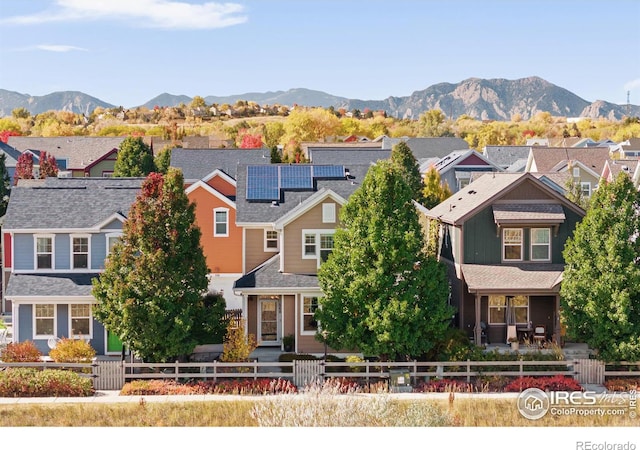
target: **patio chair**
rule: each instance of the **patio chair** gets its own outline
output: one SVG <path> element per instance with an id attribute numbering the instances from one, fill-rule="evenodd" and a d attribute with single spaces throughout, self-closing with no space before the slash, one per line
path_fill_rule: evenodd
<path id="1" fill-rule="evenodd" d="M 534 342 L 539 346 L 537 347 L 543 347 L 546 340 L 546 327 L 543 325 L 537 325 L 534 330 L 533 338 Z"/>

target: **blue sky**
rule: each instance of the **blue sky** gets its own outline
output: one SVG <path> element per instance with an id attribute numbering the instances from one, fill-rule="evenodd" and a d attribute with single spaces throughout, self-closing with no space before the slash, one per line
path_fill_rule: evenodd
<path id="1" fill-rule="evenodd" d="M 32 95 L 42 95 L 61 90 L 78 90 L 112 104 L 130 107 L 139 105 L 164 92 L 204 97 L 305 88 L 350 98 L 378 100 L 393 96 L 406 96 L 440 82 L 456 83 L 471 77 L 516 79 L 535 75 L 571 91 L 588 101 L 603 100 L 626 105 L 629 90 L 631 104 L 640 104 L 640 3 L 636 0 L 506 0 L 477 1 L 459 0 L 233 0 L 224 3 L 200 0 L 0 0 L 0 88 Z"/>

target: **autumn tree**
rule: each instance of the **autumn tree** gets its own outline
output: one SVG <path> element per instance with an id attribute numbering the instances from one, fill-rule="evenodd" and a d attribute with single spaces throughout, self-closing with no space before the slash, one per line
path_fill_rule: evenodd
<path id="1" fill-rule="evenodd" d="M 189 201 L 184 189 L 184 181 L 180 170 L 171 167 L 167 174 L 152 173 L 144 180 L 140 192 L 132 206 L 123 228 L 123 236 L 106 259 L 104 272 L 93 283 L 93 295 L 99 302 L 95 307 L 95 316 L 99 320 L 138 356 L 150 361 L 169 361 L 184 355 L 189 355 L 198 343 L 197 334 L 202 325 L 201 321 L 206 312 L 204 297 L 208 286 L 206 261 L 200 242 L 201 233 L 195 222 L 195 205 Z"/>
<path id="2" fill-rule="evenodd" d="M 447 302 L 450 290 L 445 267 L 434 258 L 427 257 L 424 251 L 425 242 L 417 211 L 413 201 L 413 190 L 396 166 L 387 160 L 382 160 L 370 168 L 361 185 L 349 198 L 340 213 L 341 227 L 335 231 L 333 251 L 318 270 L 318 281 L 323 293 L 315 316 L 322 331 L 326 332 L 326 343 L 333 348 L 357 350 L 367 355 L 377 355 L 384 359 L 404 359 L 422 356 L 433 349 L 443 339 L 453 313 Z"/>
<path id="3" fill-rule="evenodd" d="M 56 160 L 54 156 L 43 151 L 40 156 L 39 165 L 39 178 L 44 179 L 48 177 L 58 177 L 58 168 Z"/>
<path id="4" fill-rule="evenodd" d="M 142 177 L 146 176 L 155 170 L 153 153 L 149 145 L 146 144 L 141 137 L 127 137 L 121 142 L 114 168 L 114 177 Z"/>
<path id="5" fill-rule="evenodd" d="M 434 166 L 430 166 L 425 174 L 423 196 L 424 194 L 424 201 L 423 205 L 427 208 L 431 209 L 452 195 L 451 189 L 446 182 L 442 183 L 441 177 L 439 171 Z"/>
<path id="6" fill-rule="evenodd" d="M 590 207 L 582 221 L 577 225 L 573 235 L 567 240 L 563 254 L 566 263 L 560 293 L 563 320 L 568 338 L 587 343 L 592 348 L 598 350 L 598 358 L 607 361 L 640 361 L 640 193 L 626 174 L 620 173 L 612 183 L 602 182 L 592 197 Z"/>
<path id="7" fill-rule="evenodd" d="M 34 179 L 34 175 L 33 168 L 34 170 L 33 155 L 29 152 L 23 152 L 18 158 L 14 175 L 14 184 L 17 185 L 19 179 Z"/>
<path id="8" fill-rule="evenodd" d="M 241 137 L 241 142 L 239 148 L 246 149 L 258 149 L 263 147 L 262 139 L 262 135 L 253 135 L 246 132 L 241 134 L 242 138 Z"/>

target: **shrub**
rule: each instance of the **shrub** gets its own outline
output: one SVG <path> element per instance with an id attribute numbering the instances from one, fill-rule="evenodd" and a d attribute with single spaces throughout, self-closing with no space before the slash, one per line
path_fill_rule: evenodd
<path id="1" fill-rule="evenodd" d="M 95 350 L 91 346 L 90 344 L 80 339 L 73 339 L 63 338 L 56 346 L 56 347 L 49 352 L 49 356 L 57 363 L 91 363 L 96 354 Z"/>
<path id="2" fill-rule="evenodd" d="M 90 378 L 82 377 L 79 374 L 63 370 L 39 370 L 32 368 L 8 368 L 0 373 L 0 397 L 84 397 L 94 395 L 93 383 Z"/>
<path id="3" fill-rule="evenodd" d="M 615 378 L 607 379 L 604 384 L 607 390 L 611 391 L 622 392 L 626 392 L 634 390 L 638 391 L 640 384 L 640 378 L 634 377 L 636 378 Z"/>
<path id="4" fill-rule="evenodd" d="M 364 359 L 357 355 L 348 355 L 345 359 L 346 362 L 353 363 L 363 363 Z M 364 366 L 350 366 L 349 368 L 351 372 L 362 372 L 366 369 L 365 368 Z"/>
<path id="5" fill-rule="evenodd" d="M 242 379 L 244 380 L 205 381 L 189 382 L 184 384 L 173 381 L 155 380 L 135 380 L 124 385 L 119 395 L 191 395 L 216 394 L 243 395 L 263 395 L 286 394 L 296 393 L 298 388 L 289 381 L 282 379 L 266 379 L 252 380 Z"/>
<path id="6" fill-rule="evenodd" d="M 416 392 L 475 392 L 476 390 L 473 384 L 453 379 L 438 379 L 440 380 L 435 380 L 418 383 L 414 390 Z"/>
<path id="7" fill-rule="evenodd" d="M 40 362 L 42 354 L 32 341 L 25 341 L 23 342 L 9 343 L 3 351 L 2 354 L 2 361 L 9 363 L 12 362 Z"/>
<path id="8" fill-rule="evenodd" d="M 583 390 L 579 383 L 573 378 L 560 375 L 557 375 L 552 377 L 524 377 L 516 379 L 507 384 L 504 389 L 505 392 L 520 392 L 530 388 L 537 388 L 546 391 L 581 391 Z"/>

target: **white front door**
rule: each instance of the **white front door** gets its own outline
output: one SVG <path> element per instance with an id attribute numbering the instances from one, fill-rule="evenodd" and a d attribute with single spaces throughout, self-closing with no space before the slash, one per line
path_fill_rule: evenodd
<path id="1" fill-rule="evenodd" d="M 280 305 L 281 301 L 279 296 L 266 296 L 264 297 L 259 297 L 259 320 L 258 341 L 259 345 L 280 345 L 281 340 L 280 319 Z"/>

